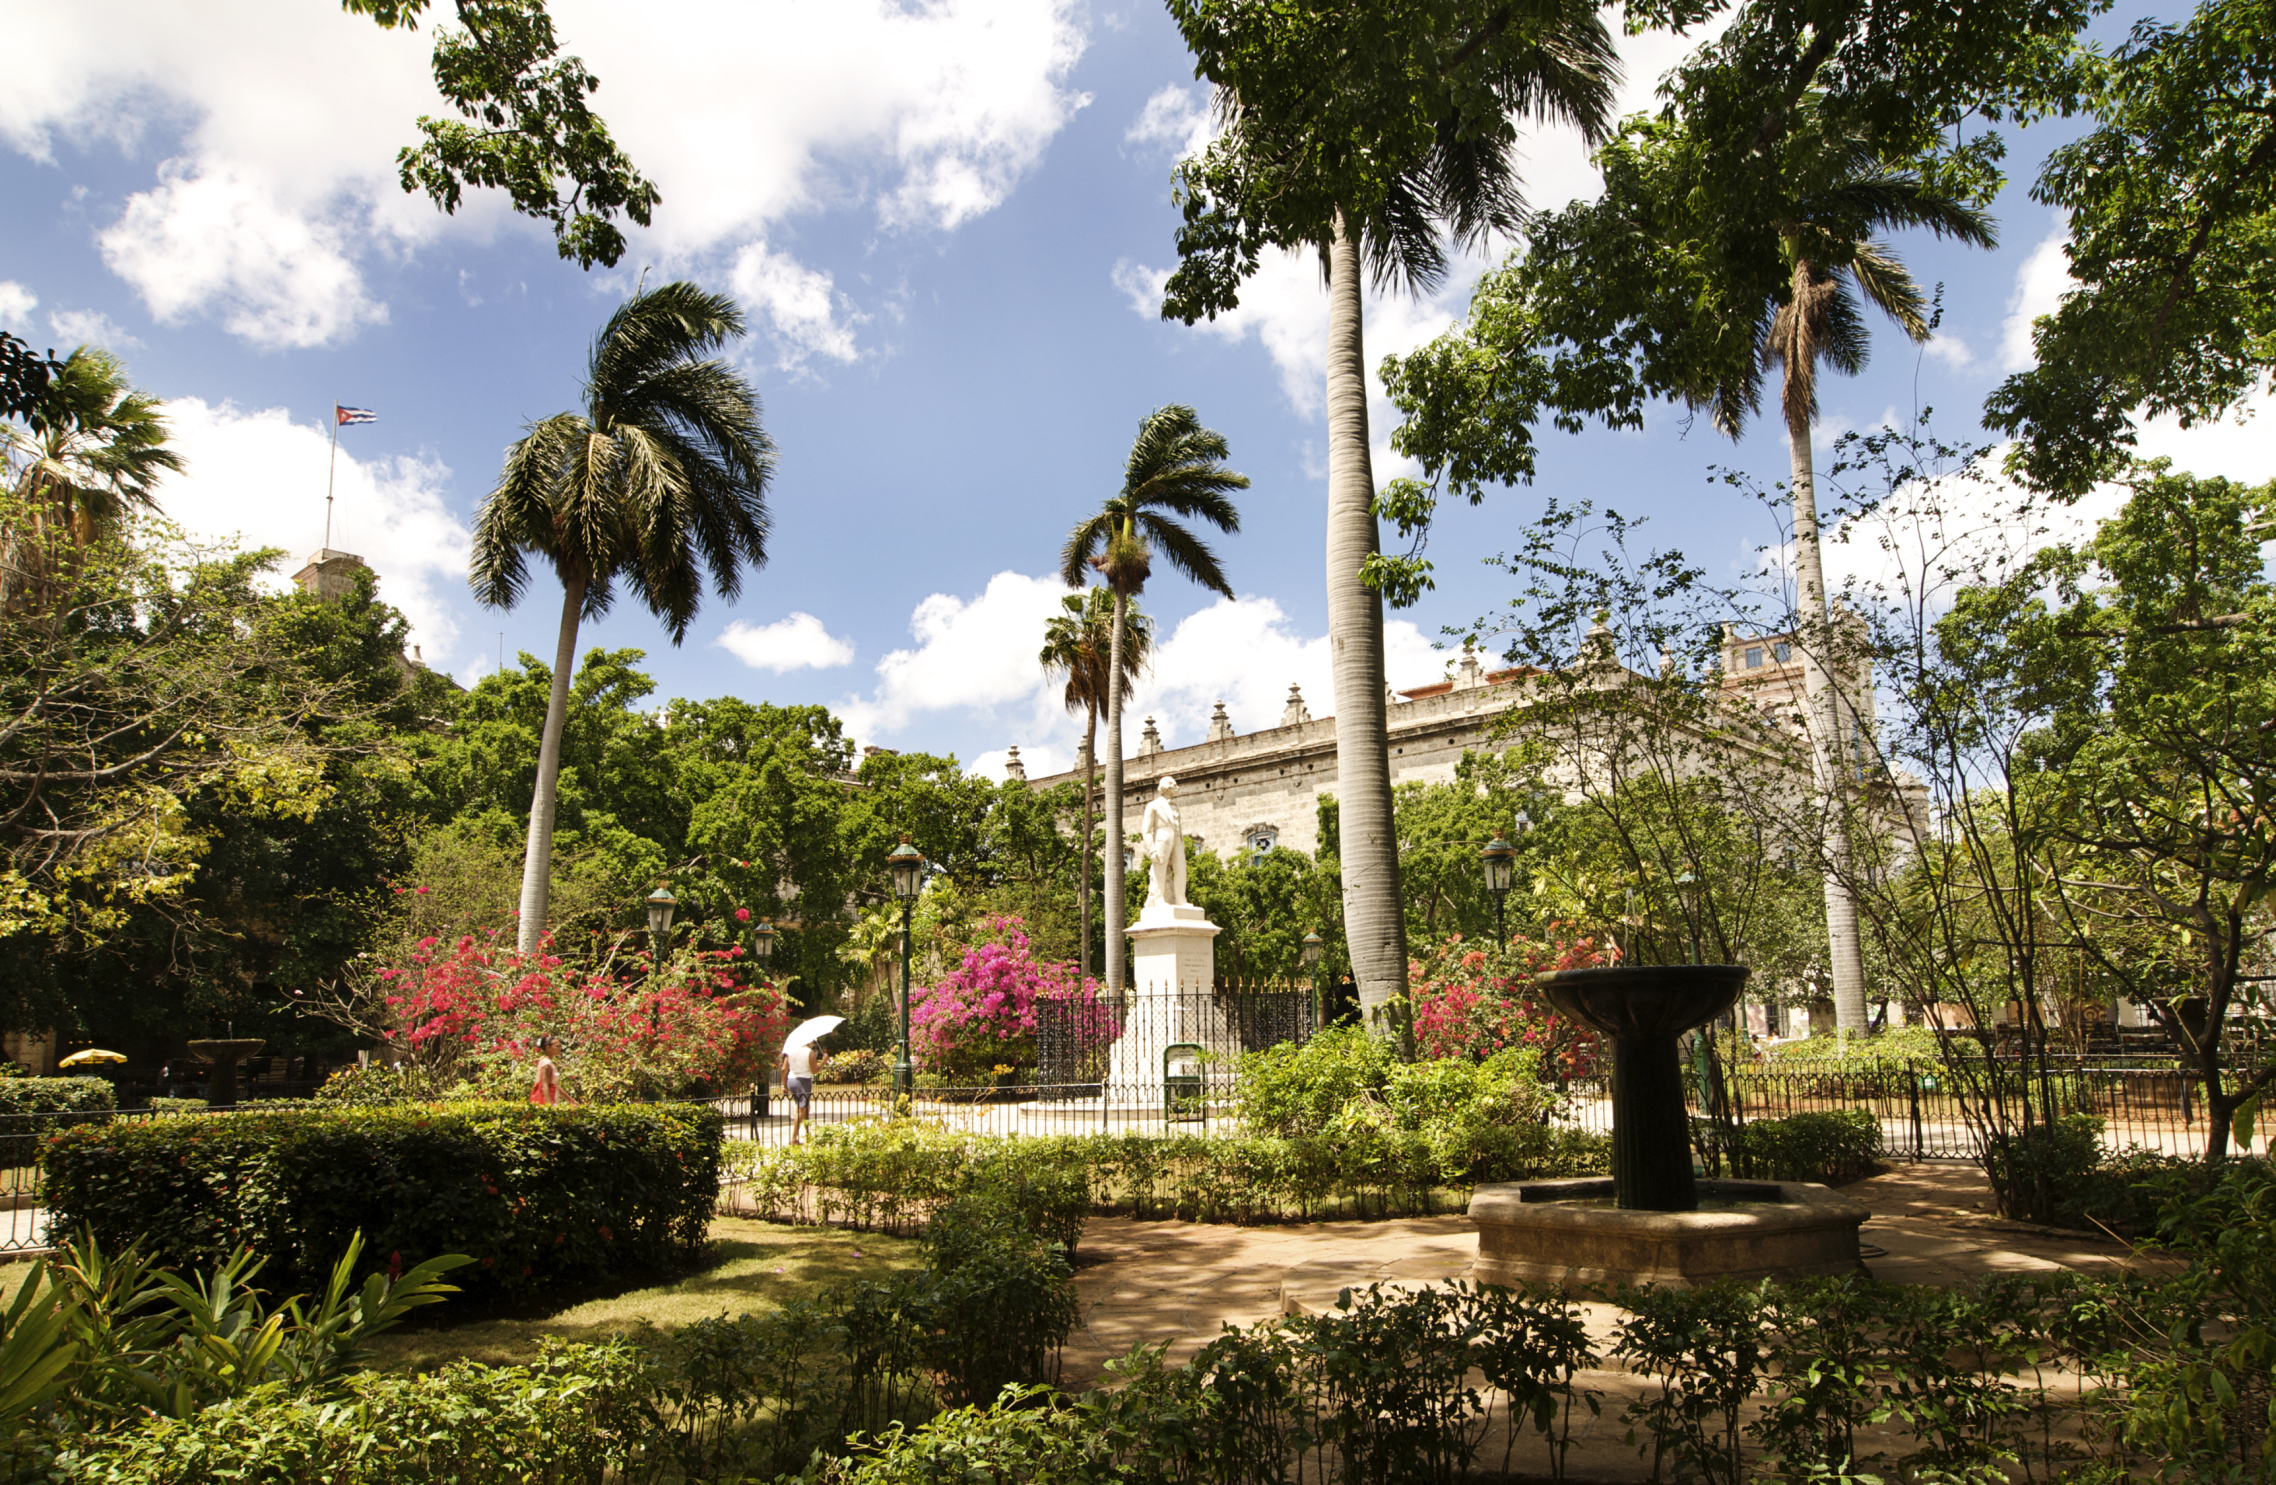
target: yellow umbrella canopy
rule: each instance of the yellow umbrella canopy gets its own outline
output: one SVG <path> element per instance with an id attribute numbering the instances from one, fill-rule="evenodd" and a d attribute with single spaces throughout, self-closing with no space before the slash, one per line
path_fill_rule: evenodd
<path id="1" fill-rule="evenodd" d="M 87 1066 L 99 1063 L 122 1063 L 128 1060 L 124 1054 L 98 1048 L 86 1048 L 62 1059 L 58 1066 L 66 1068 Z"/>

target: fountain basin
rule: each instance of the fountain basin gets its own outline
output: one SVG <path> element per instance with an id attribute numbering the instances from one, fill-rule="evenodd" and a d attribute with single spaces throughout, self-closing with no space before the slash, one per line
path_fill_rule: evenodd
<path id="1" fill-rule="evenodd" d="M 215 1108 L 234 1107 L 238 1101 L 238 1062 L 257 1053 L 265 1046 L 265 1039 L 242 1039 L 203 1039 L 186 1042 L 188 1051 L 200 1060 L 212 1064 L 214 1068 L 208 1094 L 208 1105 Z"/>
<path id="2" fill-rule="evenodd" d="M 1836 1275 L 1863 1272 L 1857 1231 L 1870 1214 L 1865 1206 L 1820 1184 L 1705 1179 L 1696 1183 L 1703 1209 L 1678 1211 L 1625 1209 L 1605 1204 L 1616 1192 L 1609 1177 L 1480 1185 L 1468 1210 L 1479 1231 L 1478 1254 L 1470 1277 L 1487 1284 L 1554 1283 L 1580 1288 L 1609 1288 L 1625 1283 L 1694 1288 L 1720 1280 Z"/>

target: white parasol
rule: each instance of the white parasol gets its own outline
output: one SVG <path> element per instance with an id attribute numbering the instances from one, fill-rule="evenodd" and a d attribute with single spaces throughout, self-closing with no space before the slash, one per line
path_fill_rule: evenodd
<path id="1" fill-rule="evenodd" d="M 842 1016 L 826 1015 L 812 1018 L 802 1023 L 791 1031 L 784 1044 L 783 1050 L 787 1052 L 807 1045 L 834 1030 L 845 1022 Z"/>
<path id="2" fill-rule="evenodd" d="M 65 1057 L 58 1065 L 64 1068 L 75 1068 L 100 1063 L 123 1063 L 128 1060 L 123 1054 L 99 1048 L 89 1048 Z"/>

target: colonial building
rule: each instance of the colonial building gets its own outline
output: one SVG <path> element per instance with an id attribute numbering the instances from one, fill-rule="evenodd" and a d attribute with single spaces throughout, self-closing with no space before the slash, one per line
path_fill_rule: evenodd
<path id="1" fill-rule="evenodd" d="M 1298 688 L 1293 685 L 1277 726 L 1243 736 L 1235 733 L 1220 701 L 1203 742 L 1164 750 L 1153 718 L 1146 717 L 1137 753 L 1125 762 L 1125 815 L 1134 821 L 1164 774 L 1178 779 L 1178 807 L 1189 837 L 1218 854 L 1261 853 L 1283 845 L 1311 853 L 1318 848 L 1318 800 L 1337 791 L 1337 752 L 1333 717 L 1313 718 Z M 1493 726 L 1518 698 L 1523 669 L 1485 670 L 1467 647 L 1450 679 L 1395 693 L 1387 713 L 1393 783 L 1451 781 L 1463 752 L 1484 745 Z M 1080 769 L 1028 780 L 1037 789 L 1081 779 Z M 1024 778 L 1015 750 L 1007 771 Z"/>

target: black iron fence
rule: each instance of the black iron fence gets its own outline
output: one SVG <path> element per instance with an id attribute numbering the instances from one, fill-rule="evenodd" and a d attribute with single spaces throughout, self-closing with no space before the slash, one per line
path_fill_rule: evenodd
<path id="1" fill-rule="evenodd" d="M 1128 990 L 1120 1002 L 1037 1001 L 1036 1008 L 1038 1059 L 1030 1083 L 1053 1090 L 1055 1100 L 1101 1096 L 1102 1085 L 1143 1083 L 1155 1068 L 1137 1066 L 1136 1045 L 1126 1045 L 1118 1058 L 1115 1046 L 1130 1042 L 1133 1027 L 1150 1052 L 1149 1064 L 1171 1045 L 1197 1045 L 1209 1056 L 1215 1078 L 1230 1077 L 1229 1058 L 1284 1043 L 1307 1041 L 1318 1028 L 1317 1004 L 1309 990 L 1282 987 L 1254 988 L 1225 983 L 1213 990 Z"/>
<path id="2" fill-rule="evenodd" d="M 1755 1064 L 1722 1072 L 1728 1114 L 1742 1123 L 1810 1112 L 1861 1110 L 1871 1114 L 1881 1126 L 1886 1159 L 1979 1159 L 1966 1105 L 1980 1109 L 1993 1081 L 2009 1104 L 2046 1094 L 2063 1113 L 2086 1113 L 2103 1120 L 2101 1143 L 2108 1153 L 2139 1147 L 2181 1157 L 2202 1154 L 2209 1132 L 2200 1084 L 2193 1073 L 2174 1059 L 2050 1054 L 2043 1069 L 2029 1062 L 1989 1065 L 1957 1077 L 1941 1061 L 1845 1067 L 1834 1060 Z M 1610 1091 L 1607 1079 L 1577 1079 L 1566 1085 L 1571 1099 L 1566 1117 L 1580 1127 L 1610 1133 Z M 1695 1076 L 1687 1084 L 1693 1114 L 1712 1114 L 1708 1080 Z M 2258 1131 L 2254 1143 L 2238 1149 L 2267 1153 L 2270 1140 Z"/>

